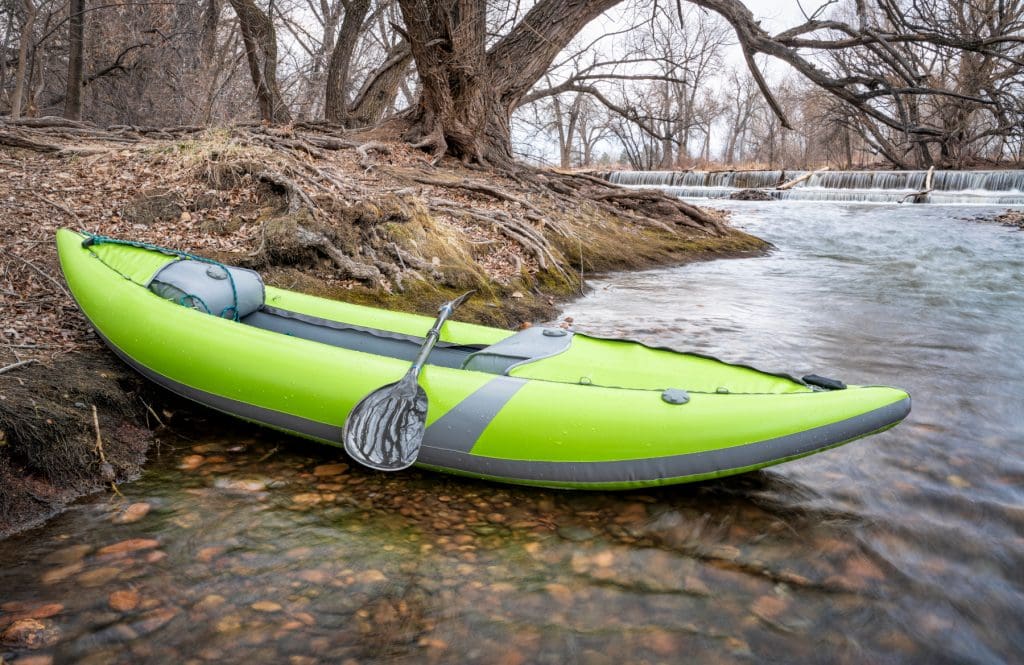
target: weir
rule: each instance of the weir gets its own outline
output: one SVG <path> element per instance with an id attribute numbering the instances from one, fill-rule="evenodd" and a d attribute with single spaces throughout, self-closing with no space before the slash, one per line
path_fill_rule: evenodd
<path id="1" fill-rule="evenodd" d="M 836 201 L 890 203 L 914 200 L 914 195 L 925 188 L 927 171 L 825 171 L 813 174 L 806 180 L 787 190 L 776 190 L 779 185 L 805 175 L 808 171 L 792 170 L 762 170 L 758 171 L 616 171 L 605 174 L 609 181 L 623 186 L 661 189 L 672 195 L 684 198 L 726 198 L 742 189 L 760 189 L 779 200 L 810 201 Z M 923 203 L 942 204 L 1024 205 L 1024 170 L 948 171 L 937 170 L 933 173 L 932 188 Z"/>

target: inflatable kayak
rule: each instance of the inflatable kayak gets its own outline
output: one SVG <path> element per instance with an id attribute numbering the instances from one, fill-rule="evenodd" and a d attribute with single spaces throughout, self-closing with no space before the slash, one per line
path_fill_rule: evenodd
<path id="1" fill-rule="evenodd" d="M 563 488 L 624 489 L 695 481 L 745 472 L 812 454 L 894 426 L 909 413 L 910 397 L 890 386 L 854 386 L 812 375 L 801 379 L 626 340 L 605 339 L 559 328 L 532 327 L 518 332 L 448 321 L 419 379 L 430 401 L 418 467 L 511 483 Z M 60 230 L 56 239 L 63 272 L 76 301 L 99 335 L 119 357 L 149 379 L 174 392 L 224 413 L 339 447 L 346 416 L 366 394 L 404 376 L 432 324 L 432 318 L 339 302 L 265 286 L 257 273 L 157 247 Z"/>

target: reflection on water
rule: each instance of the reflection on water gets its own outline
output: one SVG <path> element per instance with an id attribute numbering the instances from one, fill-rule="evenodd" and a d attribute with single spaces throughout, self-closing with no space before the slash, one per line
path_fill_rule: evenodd
<path id="1" fill-rule="evenodd" d="M 582 329 L 654 340 L 763 366 L 902 386 L 915 397 L 911 418 L 893 431 L 804 460 L 727 480 L 639 493 L 568 493 L 500 486 L 417 472 L 389 476 L 347 468 L 331 450 L 238 425 L 211 425 L 204 441 L 167 450 L 141 481 L 122 488 L 126 498 L 95 497 L 39 529 L 0 544 L 0 657 L 43 656 L 59 663 L 399 662 L 556 663 L 821 661 L 826 662 L 1007 662 L 1024 653 L 1024 413 L 1019 406 L 1024 395 L 1024 279 L 1024 233 L 958 220 L 956 209 L 767 204 L 735 204 L 736 222 L 780 247 L 772 256 L 609 277 L 567 311 Z"/>

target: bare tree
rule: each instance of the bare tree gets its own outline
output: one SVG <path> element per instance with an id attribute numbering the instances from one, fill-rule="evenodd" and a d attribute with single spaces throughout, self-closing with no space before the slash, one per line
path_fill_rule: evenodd
<path id="1" fill-rule="evenodd" d="M 370 0 L 349 0 L 335 46 L 331 55 L 326 84 L 325 116 L 327 120 L 340 124 L 345 124 L 348 118 L 348 101 L 345 88 L 349 80 L 352 57 L 370 6 Z"/>
<path id="2" fill-rule="evenodd" d="M 229 0 L 239 18 L 239 27 L 242 35 L 261 118 L 269 123 L 283 123 L 290 122 L 291 116 L 277 83 L 277 38 L 273 23 L 266 13 L 256 6 L 255 0 Z"/>
<path id="3" fill-rule="evenodd" d="M 81 119 L 82 113 L 81 95 L 82 87 L 83 69 L 85 13 L 86 5 L 85 0 L 69 0 L 68 41 L 68 62 L 64 117 L 76 120 Z"/>
<path id="4" fill-rule="evenodd" d="M 32 0 L 22 0 L 24 15 L 21 28 L 16 68 L 14 78 L 14 85 L 10 103 L 11 107 L 11 117 L 16 119 L 20 117 L 26 83 L 26 70 L 30 46 L 32 42 L 36 18 L 38 14 L 38 8 Z"/>

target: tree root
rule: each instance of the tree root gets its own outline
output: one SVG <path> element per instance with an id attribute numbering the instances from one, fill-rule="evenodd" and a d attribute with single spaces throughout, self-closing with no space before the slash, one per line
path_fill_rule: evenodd
<path id="1" fill-rule="evenodd" d="M 335 246 L 324 234 L 311 230 L 300 224 L 296 226 L 295 238 L 302 246 L 316 250 L 332 260 L 339 269 L 342 276 L 373 284 L 382 283 L 383 276 L 380 270 L 375 266 L 359 262 L 348 256 Z"/>
<path id="2" fill-rule="evenodd" d="M 0 145 L 31 150 L 43 153 L 55 153 L 60 151 L 63 147 L 57 145 L 35 141 L 11 132 L 0 131 Z"/>
<path id="3" fill-rule="evenodd" d="M 379 141 L 370 141 L 356 147 L 356 151 L 360 156 L 359 164 L 363 167 L 365 172 L 371 171 L 376 165 L 375 161 L 370 156 L 370 152 L 375 151 L 388 156 L 391 152 L 390 147 L 386 144 Z"/>
<path id="4" fill-rule="evenodd" d="M 553 269 L 563 276 L 567 276 L 547 239 L 540 232 L 523 222 L 502 211 L 489 211 L 473 210 L 458 206 L 455 202 L 439 199 L 432 199 L 429 204 L 432 211 L 483 223 L 496 229 L 507 238 L 518 244 L 534 256 L 541 270 Z"/>
<path id="5" fill-rule="evenodd" d="M 271 184 L 284 190 L 286 195 L 288 213 L 294 214 L 305 207 L 316 217 L 320 211 L 319 206 L 290 178 L 280 173 L 269 171 L 263 171 L 254 174 L 257 179 Z"/>
<path id="6" fill-rule="evenodd" d="M 728 232 L 719 220 L 696 207 L 657 190 L 640 190 L 624 188 L 588 174 L 547 172 L 541 176 L 544 183 L 549 189 L 563 195 L 575 195 L 590 199 L 603 209 L 614 214 L 622 214 L 625 210 L 633 214 L 628 217 L 647 226 L 671 230 L 666 221 L 716 236 L 722 236 Z"/>
<path id="7" fill-rule="evenodd" d="M 497 187 L 480 182 L 467 179 L 457 180 L 451 180 L 415 175 L 411 179 L 421 184 L 447 188 L 459 188 L 487 195 L 498 200 L 516 203 L 539 217 L 543 218 L 545 213 L 529 202 Z"/>

